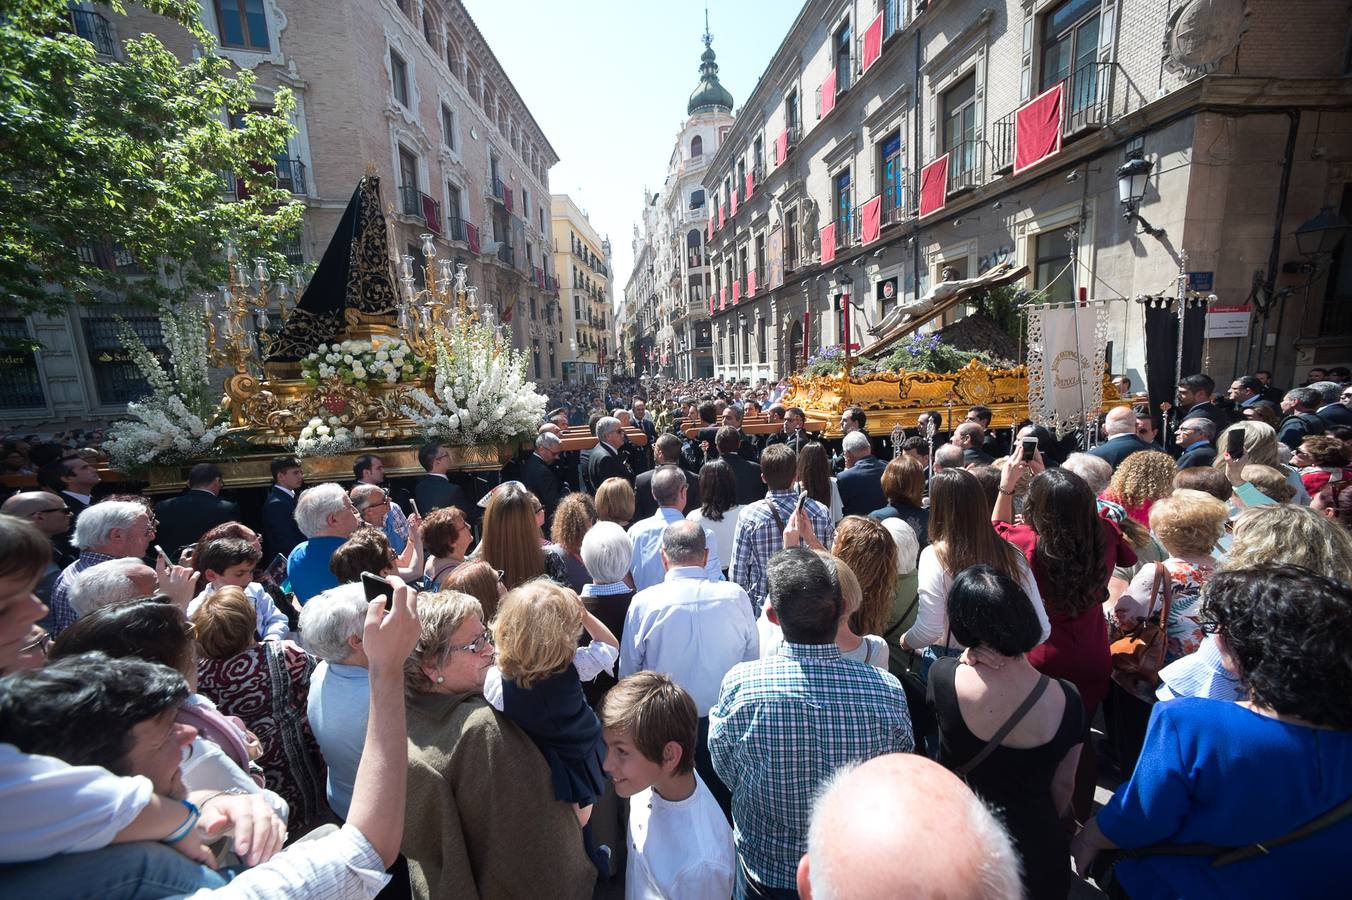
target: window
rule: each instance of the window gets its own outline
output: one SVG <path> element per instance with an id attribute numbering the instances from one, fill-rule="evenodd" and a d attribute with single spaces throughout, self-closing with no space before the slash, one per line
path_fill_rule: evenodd
<path id="1" fill-rule="evenodd" d="M 222 46 L 226 47 L 265 51 L 270 49 L 265 11 L 262 0 L 215 0 L 215 9 Z"/>
<path id="2" fill-rule="evenodd" d="M 20 318 L 0 318 L 0 409 L 42 408 L 46 406 L 34 350 L 25 321 Z"/>
<path id="3" fill-rule="evenodd" d="M 746 169 L 745 158 L 739 158 L 737 162 L 736 171 L 736 185 L 738 190 L 744 192 Z"/>
<path id="4" fill-rule="evenodd" d="M 852 42 L 850 25 L 848 20 L 837 30 L 833 40 L 836 76 L 836 91 L 838 95 L 850 87 L 852 72 L 851 60 Z"/>
<path id="5" fill-rule="evenodd" d="M 448 196 L 447 219 L 449 228 L 448 235 L 452 240 L 464 240 L 462 205 L 462 193 L 459 187 L 448 183 Z"/>
<path id="6" fill-rule="evenodd" d="M 457 42 L 453 39 L 448 39 L 446 45 L 446 59 L 447 65 L 453 75 L 459 80 L 463 80 L 464 73 L 460 63 L 461 56 Z"/>
<path id="7" fill-rule="evenodd" d="M 979 158 L 976 132 L 975 73 L 966 76 L 942 95 L 941 112 L 942 129 L 941 134 L 942 144 L 941 151 L 950 153 L 949 166 L 949 186 L 961 186 L 973 183 L 973 177 Z"/>
<path id="8" fill-rule="evenodd" d="M 705 193 L 703 189 L 696 189 L 691 192 L 689 203 L 690 210 L 702 209 L 705 204 Z"/>
<path id="9" fill-rule="evenodd" d="M 1045 90 L 1060 81 L 1067 80 L 1063 102 L 1068 114 L 1067 121 L 1095 105 L 1098 91 L 1096 54 L 1098 49 L 1100 25 L 1100 3 L 1096 0 L 1066 0 L 1044 17 L 1043 40 L 1041 50 L 1040 90 Z"/>
<path id="10" fill-rule="evenodd" d="M 834 214 L 836 221 L 836 247 L 848 246 L 850 238 L 853 232 L 853 215 L 851 174 L 848 168 L 835 175 L 833 200 L 835 208 Z"/>
<path id="11" fill-rule="evenodd" d="M 752 153 L 753 161 L 753 169 L 757 181 L 763 177 L 764 169 L 764 151 L 763 138 L 761 135 L 757 135 L 753 143 L 753 149 Z"/>
<path id="12" fill-rule="evenodd" d="M 467 86 L 471 99 L 482 106 L 479 78 L 477 70 L 471 62 L 467 66 Z"/>
<path id="13" fill-rule="evenodd" d="M 581 299 L 581 294 L 575 294 L 573 299 L 574 301 L 574 321 L 580 321 L 583 317 Z"/>
<path id="14" fill-rule="evenodd" d="M 690 156 L 693 158 L 702 156 L 703 150 L 702 136 L 697 135 L 692 138 L 690 146 Z"/>
<path id="15" fill-rule="evenodd" d="M 443 145 L 449 149 L 454 150 L 456 147 L 454 133 L 454 111 L 447 105 L 443 104 L 441 109 L 443 136 Z"/>
<path id="16" fill-rule="evenodd" d="M 140 399 L 149 392 L 149 385 L 120 343 L 119 337 L 120 323 L 118 318 L 110 316 L 84 318 L 83 325 L 98 397 L 102 405 L 119 405 Z M 163 359 L 165 354 L 161 328 L 156 318 L 127 316 L 126 322 L 151 352 Z"/>
<path id="17" fill-rule="evenodd" d="M 785 269 L 790 270 L 797 267 L 799 256 L 799 238 L 798 215 L 796 206 L 787 210 L 785 214 L 784 239 L 785 255 Z"/>
<path id="18" fill-rule="evenodd" d="M 785 101 L 785 116 L 786 128 L 791 131 L 797 130 L 800 125 L 800 113 L 799 96 L 796 89 L 789 92 Z"/>
<path id="19" fill-rule="evenodd" d="M 437 42 L 435 39 L 437 30 L 435 21 L 429 11 L 425 11 L 423 17 L 423 31 L 426 42 L 431 46 L 435 46 Z"/>
<path id="20" fill-rule="evenodd" d="M 886 138 L 879 146 L 880 165 L 879 170 L 881 178 L 880 192 L 883 196 L 883 221 L 895 221 L 899 216 L 895 214 L 903 206 L 904 180 L 901 155 L 902 147 L 899 129 Z"/>
<path id="21" fill-rule="evenodd" d="M 531 320 L 537 320 L 537 307 L 536 300 L 533 296 L 528 298 L 529 310 L 529 315 Z M 537 340 L 536 345 L 538 354 L 538 342 Z"/>
<path id="22" fill-rule="evenodd" d="M 393 91 L 396 101 L 405 107 L 410 107 L 407 71 L 407 66 L 404 60 L 392 47 L 390 53 L 391 74 Z"/>
<path id="23" fill-rule="evenodd" d="M 757 319 L 757 326 L 758 362 L 765 365 L 768 361 L 768 328 L 769 320 L 763 317 Z"/>
<path id="24" fill-rule="evenodd" d="M 766 281 L 766 250 L 764 234 L 758 234 L 755 239 L 755 268 L 757 287 L 757 291 L 763 291 L 767 288 Z"/>
<path id="25" fill-rule="evenodd" d="M 398 150 L 399 175 L 400 179 L 399 190 L 401 197 L 400 209 L 406 215 L 421 215 L 421 199 L 419 195 L 418 165 L 416 156 L 401 145 Z"/>
<path id="26" fill-rule="evenodd" d="M 1074 225 L 1039 233 L 1034 239 L 1034 289 L 1045 291 L 1049 302 L 1071 302 L 1074 298 L 1074 272 L 1071 266 L 1071 245 L 1067 234 Z"/>

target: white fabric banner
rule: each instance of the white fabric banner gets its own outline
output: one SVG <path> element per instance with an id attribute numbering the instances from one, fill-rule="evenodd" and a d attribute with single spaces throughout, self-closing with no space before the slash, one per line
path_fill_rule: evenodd
<path id="1" fill-rule="evenodd" d="M 1102 406 L 1107 328 L 1107 306 L 1103 303 L 1088 304 L 1040 305 L 1028 307 L 1028 343 L 1029 415 L 1034 422 L 1054 430 L 1058 437 L 1084 424 L 1086 417 L 1096 418 Z"/>

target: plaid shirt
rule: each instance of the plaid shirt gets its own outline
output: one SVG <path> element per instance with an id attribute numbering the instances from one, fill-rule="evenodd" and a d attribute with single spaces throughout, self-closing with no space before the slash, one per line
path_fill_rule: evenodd
<path id="1" fill-rule="evenodd" d="M 723 680 L 720 697 L 710 713 L 709 748 L 715 770 L 731 791 L 736 846 L 749 874 L 764 887 L 793 889 L 799 860 L 806 851 L 811 805 L 822 784 L 841 766 L 893 752 L 909 752 L 915 747 L 905 695 L 897 679 L 885 670 L 843 658 L 836 644 L 810 645 L 785 642 L 775 656 L 736 665 Z"/>
<path id="2" fill-rule="evenodd" d="M 75 577 L 85 570 L 99 563 L 119 558 L 92 551 L 84 550 L 76 560 L 65 568 L 58 577 L 52 590 L 49 613 L 40 623 L 54 639 L 61 631 L 73 624 L 78 618 L 69 601 L 69 591 Z"/>
<path id="3" fill-rule="evenodd" d="M 747 593 L 753 605 L 753 615 L 758 616 L 768 596 L 768 565 L 771 556 L 783 548 L 783 527 L 788 524 L 798 497 L 797 491 L 789 489 L 780 491 L 770 490 L 764 499 L 745 506 L 739 515 L 731 552 L 730 580 L 742 587 Z M 808 498 L 804 506 L 814 534 L 829 551 L 833 542 L 834 526 L 829 511 L 817 501 Z M 782 524 L 777 523 L 771 509 L 771 503 L 779 511 Z"/>

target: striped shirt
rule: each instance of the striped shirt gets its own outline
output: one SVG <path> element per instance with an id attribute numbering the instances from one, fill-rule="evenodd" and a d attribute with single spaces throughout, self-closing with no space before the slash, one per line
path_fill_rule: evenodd
<path id="1" fill-rule="evenodd" d="M 69 591 L 74 580 L 80 573 L 96 564 L 119 558 L 90 550 L 84 550 L 77 559 L 65 568 L 58 577 L 52 590 L 49 614 L 39 623 L 54 638 L 78 619 L 77 615 L 69 601 Z"/>
<path id="2" fill-rule="evenodd" d="M 843 658 L 836 644 L 812 645 L 784 642 L 775 656 L 736 665 L 724 679 L 718 701 L 710 712 L 709 749 L 715 770 L 731 791 L 736 848 L 753 880 L 766 887 L 793 889 L 800 857 L 806 852 L 808 825 L 813 801 L 822 784 L 841 766 L 894 752 L 910 752 L 915 745 L 904 691 L 896 678 L 884 670 Z"/>
<path id="3" fill-rule="evenodd" d="M 768 596 L 768 568 L 770 557 L 783 548 L 783 531 L 793 513 L 799 494 L 791 489 L 769 491 L 764 499 L 747 505 L 740 511 L 731 551 L 730 580 L 743 588 L 751 599 L 753 616 L 758 616 Z M 803 506 L 815 535 L 829 551 L 832 545 L 834 526 L 829 511 L 819 502 L 809 498 Z M 774 515 L 772 505 L 779 513 L 779 522 Z"/>

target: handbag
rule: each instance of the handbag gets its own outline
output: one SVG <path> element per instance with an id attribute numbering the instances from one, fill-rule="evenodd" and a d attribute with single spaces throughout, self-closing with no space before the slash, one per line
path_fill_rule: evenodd
<path id="1" fill-rule="evenodd" d="M 1114 678 L 1131 690 L 1139 686 L 1149 687 L 1152 692 L 1160 684 L 1159 671 L 1164 666 L 1167 650 L 1167 626 L 1173 599 L 1172 577 L 1164 563 L 1156 563 L 1150 602 L 1145 617 L 1137 627 L 1112 643 L 1110 649 Z M 1158 618 L 1154 618 L 1157 600 L 1162 597 Z"/>

